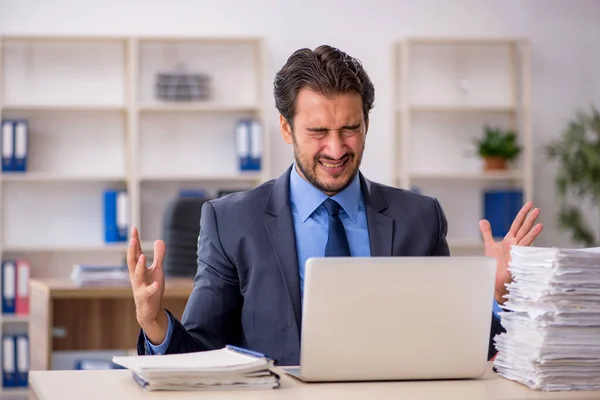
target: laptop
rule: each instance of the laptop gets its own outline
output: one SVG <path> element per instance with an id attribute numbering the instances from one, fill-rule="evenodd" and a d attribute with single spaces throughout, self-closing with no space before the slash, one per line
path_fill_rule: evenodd
<path id="1" fill-rule="evenodd" d="M 388 380 L 420 380 L 477 378 L 484 374 L 486 369 L 493 306 L 496 265 L 494 257 L 332 257 L 307 259 L 305 271 L 300 366 L 283 368 L 285 372 L 307 382 Z"/>

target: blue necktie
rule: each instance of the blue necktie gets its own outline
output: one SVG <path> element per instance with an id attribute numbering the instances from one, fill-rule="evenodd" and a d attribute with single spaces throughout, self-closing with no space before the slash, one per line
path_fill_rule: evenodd
<path id="1" fill-rule="evenodd" d="M 339 213 L 340 205 L 336 201 L 329 198 L 323 203 L 329 215 L 329 228 L 328 239 L 325 251 L 325 257 L 339 257 L 350 256 L 350 250 L 345 230 L 341 220 L 339 217 Z"/>

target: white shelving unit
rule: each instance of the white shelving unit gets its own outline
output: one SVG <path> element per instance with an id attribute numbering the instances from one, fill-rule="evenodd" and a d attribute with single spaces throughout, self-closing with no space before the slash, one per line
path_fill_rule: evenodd
<path id="1" fill-rule="evenodd" d="M 180 189 L 204 189 L 210 197 L 221 189 L 247 189 L 269 179 L 269 131 L 263 131 L 262 169 L 258 172 L 239 172 L 235 153 L 234 128 L 238 119 L 252 117 L 264 121 L 264 47 L 262 38 L 179 37 L 1 36 L 0 41 L 0 118 L 26 118 L 29 123 L 28 172 L 0 173 L 0 255 L 2 259 L 25 259 L 31 264 L 31 278 L 68 277 L 74 264 L 112 264 L 124 262 L 127 243 L 108 244 L 104 242 L 103 191 L 110 188 L 125 189 L 129 192 L 129 223 L 139 227 L 145 252 L 151 253 L 154 240 L 161 238 L 162 218 L 166 205 L 177 196 Z M 188 71 L 206 74 L 210 77 L 210 100 L 189 103 L 160 101 L 155 97 L 154 86 L 157 72 L 172 71 L 182 66 Z M 28 319 L 7 317 L 5 323 L 26 324 Z"/>
<path id="2" fill-rule="evenodd" d="M 0 176 L 1 210 L 0 254 L 4 257 L 27 257 L 44 253 L 44 262 L 32 262 L 32 276 L 63 276 L 73 265 L 62 256 L 79 256 L 79 252 L 92 252 L 98 255 L 123 257 L 124 246 L 106 245 L 103 239 L 102 191 L 107 188 L 126 188 L 130 195 L 130 223 L 139 227 L 144 241 L 149 242 L 159 238 L 163 207 L 183 188 L 203 188 L 212 196 L 219 189 L 249 188 L 269 178 L 268 133 L 264 135 L 262 167 L 260 172 L 239 172 L 234 148 L 234 124 L 240 118 L 263 118 L 264 43 L 261 38 L 178 37 L 64 37 L 6 36 L 0 38 L 2 47 L 0 110 L 2 117 L 28 119 L 30 132 L 28 173 L 4 173 Z M 210 100 L 194 102 L 164 102 L 155 97 L 154 86 L 157 73 L 182 67 L 210 76 Z M 115 257 L 96 262 L 115 262 Z"/>
<path id="3" fill-rule="evenodd" d="M 418 191 L 437 198 L 443 207 L 449 222 L 448 240 L 453 254 L 475 255 L 484 253 L 478 223 L 484 216 L 483 191 L 487 189 L 522 189 L 524 202 L 532 200 L 533 196 L 529 77 L 529 50 L 527 41 L 511 38 L 410 38 L 394 44 L 393 71 L 395 102 L 394 124 L 396 131 L 393 149 L 393 173 L 397 186 Z M 483 162 L 477 154 L 473 140 L 483 137 L 485 124 L 517 130 L 519 144 L 524 148 L 519 158 L 505 171 L 484 171 Z"/>

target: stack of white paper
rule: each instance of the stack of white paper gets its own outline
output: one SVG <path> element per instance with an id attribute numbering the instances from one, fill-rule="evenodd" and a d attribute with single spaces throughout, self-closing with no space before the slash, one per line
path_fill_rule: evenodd
<path id="1" fill-rule="evenodd" d="M 169 355 L 114 357 L 113 362 L 132 371 L 133 377 L 145 390 L 188 390 L 251 389 L 271 389 L 279 386 L 279 376 L 270 370 L 275 363 L 270 358 L 253 355 L 227 347 L 219 350 Z"/>
<path id="2" fill-rule="evenodd" d="M 565 249 L 513 246 L 509 268 L 514 281 L 507 286 L 509 292 L 504 308 L 509 311 L 500 313 L 502 324 L 507 332 L 495 337 L 498 354 L 494 362 L 495 367 L 499 374 L 509 379 L 520 382 L 532 388 L 549 391 L 568 390 L 600 390 L 600 248 L 576 249 Z"/>
<path id="3" fill-rule="evenodd" d="M 127 265 L 104 266 L 102 265 L 83 265 L 77 264 L 73 266 L 71 274 L 72 281 L 79 286 L 98 286 L 121 285 L 126 285 L 130 284 L 129 274 Z"/>

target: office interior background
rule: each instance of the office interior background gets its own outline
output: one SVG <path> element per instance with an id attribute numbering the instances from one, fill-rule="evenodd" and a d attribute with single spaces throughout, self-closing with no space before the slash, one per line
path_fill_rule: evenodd
<path id="1" fill-rule="evenodd" d="M 138 329 L 128 285 L 81 285 L 77 279 L 104 279 L 80 266 L 109 266 L 115 281 L 121 278 L 129 228 L 139 226 L 144 251 L 151 260 L 153 240 L 167 238 L 167 254 L 181 252 L 167 267 L 176 275 L 195 263 L 195 255 L 169 243 L 189 241 L 189 235 L 174 232 L 196 215 L 188 208 L 231 191 L 248 189 L 282 174 L 293 161 L 292 149 L 281 139 L 272 91 L 273 76 L 296 49 L 330 44 L 360 59 L 375 85 L 375 98 L 361 171 L 370 179 L 437 197 L 447 214 L 452 255 L 482 254 L 478 220 L 490 217 L 497 235 L 501 235 L 521 204 L 531 199 L 540 209 L 544 231 L 534 245 L 568 247 L 600 245 L 600 205 L 589 197 L 573 204 L 592 230 L 593 242 L 573 238 L 573 229 L 561 229 L 557 218 L 562 203 L 556 191 L 556 176 L 570 167 L 549 158 L 546 147 L 567 137 L 567 129 L 581 111 L 591 118 L 591 107 L 600 108 L 600 1 L 589 0 L 477 1 L 473 0 L 323 1 L 254 0 L 250 1 L 62 0 L 0 0 L 0 112 L 4 134 L 12 130 L 14 141 L 12 167 L 5 165 L 7 142 L 3 135 L 3 171 L 0 177 L 0 254 L 3 261 L 2 394 L 26 393 L 23 377 L 28 369 L 109 368 L 111 356 L 126 353 L 135 347 Z M 186 278 L 167 289 L 167 302 L 181 312 L 191 286 Z M 509 158 L 504 169 L 485 155 Z M 599 175 L 584 169 L 582 173 L 598 185 Z M 510 132 L 515 132 L 519 154 L 513 153 Z M 477 141 L 485 139 L 490 134 L 481 154 Z M 588 159 L 599 163 L 600 154 Z"/>

